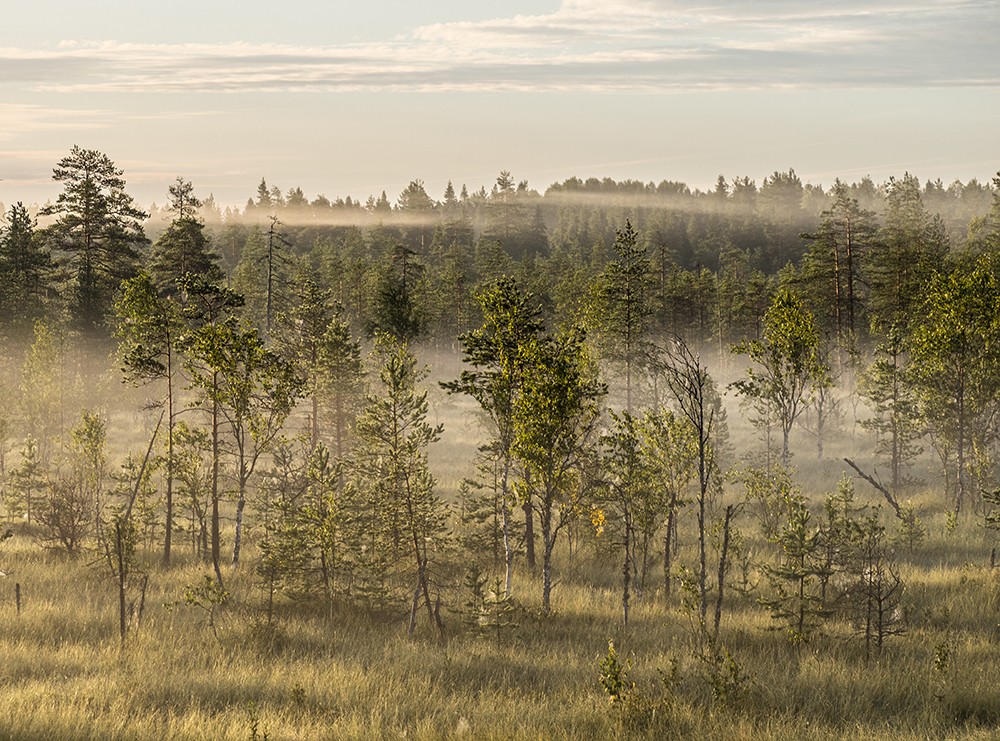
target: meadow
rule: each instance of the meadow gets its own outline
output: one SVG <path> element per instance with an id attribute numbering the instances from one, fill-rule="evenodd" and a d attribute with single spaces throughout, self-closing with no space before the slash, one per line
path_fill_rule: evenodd
<path id="1" fill-rule="evenodd" d="M 708 642 L 682 589 L 665 599 L 658 572 L 634 598 L 628 629 L 622 629 L 619 560 L 610 544 L 582 531 L 571 555 L 564 540 L 555 557 L 556 580 L 551 614 L 540 612 L 541 578 L 517 562 L 513 606 L 500 629 L 476 630 L 467 624 L 459 563 L 442 607 L 447 639 L 442 642 L 424 621 L 408 639 L 405 604 L 372 611 L 345 600 L 277 600 L 271 614 L 254 569 L 256 534 L 249 529 L 246 566 L 225 573 L 226 600 L 217 605 L 197 589 L 212 569 L 179 545 L 171 569 L 162 568 L 157 550 L 140 550 L 139 561 L 149 581 L 142 603 L 133 605 L 126 642 L 119 642 L 116 586 L 106 563 L 92 550 L 73 558 L 40 546 L 34 526 L 12 521 L 0 554 L 0 737 L 69 739 L 668 738 L 878 739 L 995 738 L 1000 721 L 1000 665 L 997 656 L 1000 574 L 989 565 L 994 536 L 973 512 L 951 519 L 929 469 L 926 484 L 911 495 L 927 535 L 912 547 L 900 542 L 893 551 L 905 589 L 899 608 L 905 632 L 889 637 L 882 652 L 869 656 L 850 621 L 834 614 L 808 642 L 790 642 L 757 600 L 768 591 L 760 565 L 774 558 L 775 545 L 764 540 L 749 510 L 736 519 L 743 553 L 752 554 L 747 571 L 731 566 L 718 640 Z M 440 398 L 434 404 L 451 428 L 431 458 L 441 486 L 451 498 L 475 446 L 470 430 Z M 835 454 L 858 443 L 843 432 L 822 462 L 805 449 L 797 452 L 795 477 L 817 513 L 846 468 Z M 696 561 L 693 514 L 683 512 L 678 563 L 692 565 Z M 608 678 L 609 641 L 613 641 L 623 693 L 614 701 L 601 683 Z M 733 410 L 734 450 L 757 444 Z M 859 479 L 856 501 L 876 507 L 882 497 Z M 727 501 L 740 497 L 738 485 L 726 484 Z M 891 532 L 896 522 L 882 510 L 882 520 Z"/>

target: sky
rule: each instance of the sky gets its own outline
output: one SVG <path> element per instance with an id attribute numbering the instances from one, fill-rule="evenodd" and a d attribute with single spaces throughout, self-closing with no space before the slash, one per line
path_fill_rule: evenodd
<path id="1" fill-rule="evenodd" d="M 264 177 L 270 187 L 301 187 L 307 196 L 367 198 L 385 191 L 393 201 L 411 180 L 421 179 L 431 197 L 441 198 L 447 183 L 489 188 L 503 169 L 540 191 L 571 176 L 679 182 L 709 190 L 718 176 L 762 178 L 793 167 L 805 182 L 828 186 L 837 177 L 851 182 L 869 174 L 877 183 L 908 171 L 923 179 L 988 181 L 1000 168 L 1000 56 L 996 52 L 1000 2 L 928 0 L 776 0 L 691 3 L 680 0 L 380 0 L 279 3 L 257 1 L 34 0 L 7 4 L 0 30 L 0 202 L 44 203 L 60 193 L 51 168 L 76 145 L 105 152 L 124 170 L 129 190 L 141 207 L 166 201 L 168 186 L 180 175 L 222 205 L 243 205 Z"/>

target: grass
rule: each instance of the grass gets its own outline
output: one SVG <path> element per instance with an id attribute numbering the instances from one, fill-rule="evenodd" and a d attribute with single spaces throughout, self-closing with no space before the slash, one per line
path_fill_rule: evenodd
<path id="1" fill-rule="evenodd" d="M 882 657 L 866 661 L 863 648 L 846 624 L 833 622 L 811 643 L 793 647 L 771 628 L 767 614 L 750 598 L 734 594 L 723 619 L 721 640 L 738 665 L 739 679 L 721 694 L 713 692 L 712 673 L 725 686 L 726 672 L 699 658 L 690 619 L 653 589 L 635 604 L 628 634 L 622 632 L 613 562 L 585 550 L 587 567 L 563 576 L 556 589 L 552 616 L 538 614 L 540 583 L 520 570 L 517 580 L 517 626 L 497 641 L 462 632 L 458 614 L 449 614 L 450 641 L 441 646 L 422 625 L 415 640 L 406 639 L 404 610 L 374 615 L 340 603 L 334 609 L 283 602 L 271 627 L 264 623 L 249 569 L 228 576 L 233 599 L 221 610 L 217 640 L 198 609 L 167 606 L 207 572 L 205 565 L 189 561 L 164 572 L 149 553 L 150 587 L 142 622 L 122 650 L 118 643 L 114 586 L 98 565 L 41 550 L 27 534 L 17 534 L 0 550 L 0 563 L 9 574 L 0 585 L 0 738 L 137 739 L 496 738 L 928 738 L 990 738 L 1000 723 L 1000 663 L 997 658 L 1000 578 L 986 566 L 966 564 L 966 556 L 983 555 L 982 537 L 971 522 L 933 535 L 904 563 L 908 633 L 890 640 Z M 613 707 L 598 683 L 598 665 L 613 638 L 638 690 L 631 707 Z M 14 581 L 22 585 L 23 610 L 17 615 L 13 594 Z M 664 684 L 660 675 L 673 667 L 673 679 Z"/>
<path id="2" fill-rule="evenodd" d="M 0 552 L 0 676 L 0 739 L 288 739 L 457 738 L 482 739 L 830 739 L 996 738 L 1000 724 L 1000 571 L 988 568 L 992 540 L 970 514 L 949 530 L 940 484 L 928 459 L 921 488 L 908 493 L 928 533 L 912 551 L 902 547 L 896 553 L 906 588 L 903 604 L 907 633 L 890 638 L 882 655 L 866 659 L 864 647 L 847 622 L 832 619 L 809 644 L 791 645 L 757 602 L 765 583 L 746 597 L 735 591 L 736 571 L 732 570 L 719 640 L 734 663 L 704 645 L 676 595 L 665 600 L 655 554 L 647 592 L 634 598 L 629 629 L 621 629 L 618 555 L 587 540 L 570 564 L 564 540 L 556 554 L 552 615 L 540 615 L 541 583 L 519 560 L 515 576 L 515 625 L 500 636 L 474 635 L 462 628 L 459 567 L 444 601 L 449 640 L 442 646 L 420 616 L 415 639 L 406 639 L 406 606 L 378 614 L 341 601 L 331 604 L 279 601 L 271 625 L 261 615 L 263 599 L 253 580 L 254 547 L 252 530 L 241 571 L 225 575 L 232 598 L 219 612 L 216 637 L 201 609 L 173 605 L 212 569 L 187 553 L 188 543 L 175 541 L 175 566 L 164 571 L 155 552 L 140 554 L 150 579 L 141 625 L 119 646 L 115 585 L 91 552 L 73 560 L 43 549 L 22 525 Z M 444 439 L 429 451 L 442 496 L 454 500 L 461 477 L 469 475 L 479 433 L 473 404 L 434 389 L 434 414 L 446 423 Z M 815 448 L 799 430 L 795 477 L 817 510 L 844 472 L 843 454 L 872 471 L 872 459 L 856 453 L 867 444 L 843 432 L 826 443 L 826 461 L 815 461 Z M 612 704 L 597 679 L 612 639 L 636 686 L 626 702 Z M 142 451 L 148 439 L 145 416 L 112 415 L 108 432 L 119 447 Z M 762 542 L 746 509 L 735 522 L 757 559 L 770 557 L 775 546 Z M 679 564 L 697 563 L 691 507 L 681 516 Z M 759 441 L 730 407 L 733 450 L 759 450 Z M 879 494 L 858 480 L 857 500 L 879 505 L 887 527 L 896 527 Z M 145 391 L 119 390 L 135 407 Z M 726 484 L 726 502 L 741 496 L 738 485 Z M 14 583 L 22 586 L 22 613 L 15 608 Z"/>

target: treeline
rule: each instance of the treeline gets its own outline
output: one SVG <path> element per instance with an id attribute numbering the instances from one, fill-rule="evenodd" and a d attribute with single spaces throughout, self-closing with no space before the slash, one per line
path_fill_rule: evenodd
<path id="1" fill-rule="evenodd" d="M 369 607 L 406 601 L 412 633 L 420 613 L 443 635 L 440 594 L 461 582 L 459 564 L 472 562 L 500 580 L 491 592 L 479 571 L 465 575 L 477 621 L 502 620 L 519 557 L 542 576 L 542 608 L 550 610 L 554 558 L 585 543 L 621 559 L 624 620 L 636 585 L 645 590 L 658 561 L 667 600 L 677 577 L 693 595 L 703 628 L 712 604 L 717 639 L 737 515 L 746 504 L 779 555 L 758 566 L 774 584 L 766 604 L 802 640 L 832 607 L 835 571 L 854 588 L 888 559 L 886 529 L 870 511 L 855 506 L 847 483 L 831 494 L 826 525 L 812 526 L 806 502 L 788 478 L 792 430 L 809 415 L 819 457 L 841 393 L 864 400 L 869 411 L 858 416 L 893 475 L 883 488 L 909 538 L 918 540 L 919 521 L 897 503 L 914 458 L 931 445 L 945 477 L 945 501 L 957 518 L 971 499 L 989 503 L 1000 431 L 1000 193 L 977 184 L 922 185 L 913 177 L 820 188 L 803 185 L 793 172 L 775 173 L 759 187 L 745 177 L 702 194 L 678 185 L 567 181 L 540 195 L 503 172 L 492 189 L 434 199 L 414 180 L 392 206 L 386 197 L 335 204 L 262 185 L 244 211 L 219 217 L 181 177 L 170 187 L 163 228 L 150 240 L 118 167 L 103 153 L 76 148 L 53 171 L 62 193 L 35 216 L 21 203 L 9 209 L 0 238 L 0 317 L 6 350 L 0 452 L 4 511 L 38 529 L 39 538 L 71 553 L 94 546 L 115 564 L 123 595 L 136 542 L 156 547 L 169 565 L 177 538 L 212 566 L 220 591 L 224 565 L 240 566 L 248 520 L 256 532 L 254 564 L 270 605 L 277 594 L 356 600 Z M 455 512 L 440 496 L 426 456 L 443 431 L 432 423 L 419 353 L 428 347 L 450 349 L 466 362 L 443 387 L 482 412 L 483 440 Z M 156 424 L 117 469 L 108 464 L 111 404 L 67 416 L 68 379 L 85 346 L 111 353 L 125 379 L 153 393 Z M 735 473 L 721 392 L 703 357 L 745 355 L 750 368 L 732 387 L 761 435 L 763 451 Z M 678 516 L 691 504 L 697 554 L 679 568 L 675 562 Z M 889 578 L 867 596 L 890 605 L 898 585 Z"/>

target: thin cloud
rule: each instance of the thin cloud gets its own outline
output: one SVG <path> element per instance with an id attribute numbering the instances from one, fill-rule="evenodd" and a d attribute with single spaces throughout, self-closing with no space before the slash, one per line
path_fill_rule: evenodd
<path id="1" fill-rule="evenodd" d="M 991 32 L 998 24 L 996 3 L 917 0 L 911 3 L 811 2 L 722 3 L 698 5 L 667 0 L 567 0 L 553 13 L 427 25 L 385 42 L 326 47 L 241 43 L 211 44 L 143 44 L 115 41 L 89 43 L 68 41 L 48 50 L 0 49 L 0 80 L 44 92 L 171 92 L 506 91 L 662 92 L 718 89 L 849 87 L 997 86 L 998 78 Z"/>

